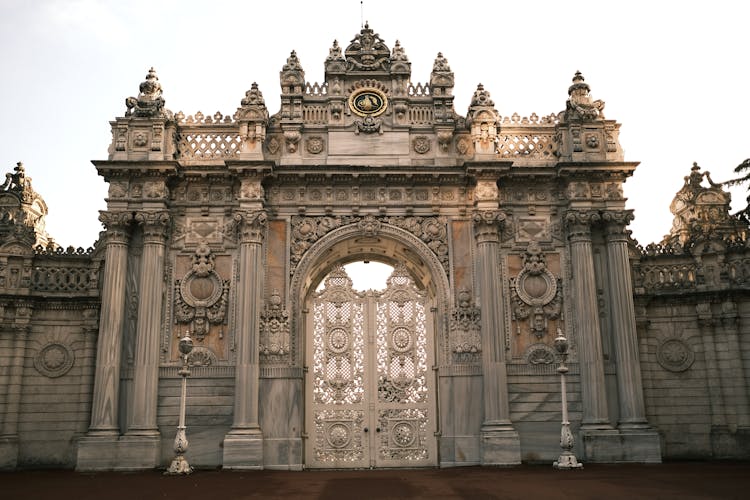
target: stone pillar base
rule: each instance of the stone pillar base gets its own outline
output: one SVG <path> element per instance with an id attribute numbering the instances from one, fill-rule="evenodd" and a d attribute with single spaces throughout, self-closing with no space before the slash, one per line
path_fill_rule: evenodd
<path id="1" fill-rule="evenodd" d="M 89 435 L 81 437 L 78 442 L 76 469 L 78 471 L 96 471 L 113 470 L 117 462 L 119 435 L 115 434 L 109 435 Z"/>
<path id="2" fill-rule="evenodd" d="M 8 435 L 4 436 L 0 436 L 0 469 L 15 469 L 17 466 L 19 446 L 18 441 L 18 437 L 14 435 L 11 436 Z"/>
<path id="3" fill-rule="evenodd" d="M 619 430 L 613 429 L 583 429 L 579 432 L 584 454 L 584 461 L 594 463 L 661 463 L 661 455 L 660 438 L 655 429 L 650 428 Z"/>
<path id="4" fill-rule="evenodd" d="M 118 444 L 117 462 L 115 466 L 114 470 L 125 471 L 150 469 L 154 469 L 160 465 L 161 436 L 156 432 L 149 434 L 142 435 L 136 434 L 127 434 L 121 437 Z"/>
<path id="5" fill-rule="evenodd" d="M 240 432 L 234 432 L 230 431 L 226 436 L 223 442 L 223 460 L 222 469 L 256 470 L 263 469 L 263 438 L 260 431 Z"/>
<path id="6" fill-rule="evenodd" d="M 521 463 L 521 456 L 520 441 L 518 433 L 511 427 L 504 429 L 494 429 L 482 430 L 480 436 L 480 443 L 481 465 L 487 465 L 504 466 L 517 465 Z"/>

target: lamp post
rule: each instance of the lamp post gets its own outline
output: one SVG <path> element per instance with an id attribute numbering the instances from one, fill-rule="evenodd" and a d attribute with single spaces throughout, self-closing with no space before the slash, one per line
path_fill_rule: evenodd
<path id="1" fill-rule="evenodd" d="M 562 422 L 560 440 L 560 444 L 562 451 L 557 461 L 553 462 L 553 467 L 559 469 L 579 469 L 583 467 L 582 463 L 578 462 L 572 450 L 574 443 L 574 437 L 570 430 L 570 424 L 568 419 L 567 398 L 565 375 L 568 371 L 566 364 L 568 353 L 568 341 L 558 327 L 558 336 L 555 338 L 554 343 L 556 349 L 560 355 L 560 365 L 557 370 L 561 378 L 561 392 Z"/>
<path id="2" fill-rule="evenodd" d="M 164 474 L 177 475 L 181 475 L 190 474 L 193 469 L 186 460 L 184 456 L 189 444 L 185 432 L 186 427 L 185 422 L 186 388 L 187 378 L 190 374 L 188 362 L 188 356 L 193 348 L 193 342 L 187 331 L 184 337 L 179 340 L 179 350 L 184 363 L 178 373 L 182 376 L 180 406 L 179 422 L 175 439 L 174 444 L 175 457 Z"/>

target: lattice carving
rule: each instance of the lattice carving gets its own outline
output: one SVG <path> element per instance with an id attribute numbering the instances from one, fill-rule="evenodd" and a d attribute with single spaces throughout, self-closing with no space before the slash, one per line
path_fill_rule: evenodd
<path id="1" fill-rule="evenodd" d="M 553 130 L 548 134 L 499 134 L 497 148 L 499 155 L 503 157 L 525 157 L 531 159 L 553 159 L 557 154 L 558 145 Z"/>
<path id="2" fill-rule="evenodd" d="M 189 324 L 191 329 L 191 336 L 201 341 L 208 333 L 210 324 L 225 324 L 230 281 L 224 279 L 214 270 L 215 258 L 207 244 L 201 243 L 196 249 L 192 259 L 192 269 L 180 280 L 176 280 L 174 290 L 175 299 L 174 318 L 176 324 Z"/>
<path id="3" fill-rule="evenodd" d="M 191 131 L 178 134 L 177 144 L 178 156 L 179 159 L 193 160 L 216 160 L 239 157 L 242 139 L 236 130 L 230 131 Z"/>
<path id="4" fill-rule="evenodd" d="M 537 242 L 531 241 L 522 257 L 523 261 L 523 268 L 515 279 L 511 279 L 512 301 L 512 319 L 517 323 L 517 333 L 520 334 L 520 321 L 528 319 L 530 332 L 540 339 L 547 334 L 549 320 L 555 320 L 559 318 L 561 313 L 561 305 L 560 288 L 557 278 L 547 269 L 546 258 Z"/>

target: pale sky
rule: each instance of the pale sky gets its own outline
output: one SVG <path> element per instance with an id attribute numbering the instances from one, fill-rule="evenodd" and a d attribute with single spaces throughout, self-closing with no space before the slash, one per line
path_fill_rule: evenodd
<path id="1" fill-rule="evenodd" d="M 593 98 L 606 101 L 605 116 L 622 123 L 620 139 L 627 160 L 642 162 L 625 187 L 629 208 L 635 209 L 634 236 L 643 244 L 659 240 L 672 227 L 669 205 L 695 160 L 718 182 L 733 177 L 732 169 L 750 155 L 750 105 L 747 24 L 750 8 L 742 1 L 536 1 L 365 1 L 362 17 L 359 0 L 262 2 L 215 0 L 0 0 L 0 97 L 4 116 L 0 123 L 0 175 L 13 169 L 17 161 L 23 161 L 34 187 L 48 203 L 47 231 L 62 246 L 91 246 L 101 230 L 97 211 L 105 207 L 106 185 L 89 161 L 106 159 L 111 137 L 109 121 L 125 113 L 124 99 L 135 95 L 149 68 L 154 65 L 163 87 L 167 107 L 173 111 L 233 114 L 251 83 L 257 81 L 272 115 L 279 110 L 279 73 L 291 50 L 296 50 L 309 82 L 323 81 L 323 63 L 335 38 L 344 48 L 360 29 L 363 16 L 391 49 L 398 39 L 412 63 L 412 82 L 427 82 L 437 52 L 443 52 L 455 74 L 455 110 L 464 116 L 478 82 L 490 92 L 500 115 L 546 115 L 563 110 L 572 76 L 579 69 L 590 85 Z M 745 188 L 734 188 L 733 209 L 745 206 Z"/>

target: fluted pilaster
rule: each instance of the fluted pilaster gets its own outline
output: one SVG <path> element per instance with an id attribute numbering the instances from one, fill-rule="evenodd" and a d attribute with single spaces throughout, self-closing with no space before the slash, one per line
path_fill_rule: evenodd
<path id="1" fill-rule="evenodd" d="M 520 462 L 520 446 L 517 435 L 511 423 L 508 397 L 507 376 L 505 357 L 505 319 L 502 286 L 502 279 L 499 275 L 499 254 L 500 234 L 506 218 L 505 214 L 498 210 L 476 211 L 473 216 L 475 238 L 477 243 L 477 268 L 481 308 L 481 320 L 484 418 L 481 430 L 482 438 L 482 464 L 511 464 Z"/>
<path id="2" fill-rule="evenodd" d="M 134 361 L 133 402 L 130 409 L 128 434 L 158 435 L 156 416 L 158 389 L 159 349 L 159 336 L 162 320 L 164 281 L 163 277 L 165 244 L 170 221 L 169 213 L 162 211 L 155 212 L 139 212 L 135 214 L 135 222 L 141 226 L 143 233 L 143 250 L 139 282 L 139 299 Z"/>
<path id="3" fill-rule="evenodd" d="M 611 317 L 617 369 L 617 382 L 619 397 L 619 426 L 623 428 L 644 427 L 648 426 L 646 416 L 641 373 L 639 361 L 631 272 L 628 252 L 626 226 L 633 218 L 632 211 L 621 211 L 619 212 L 603 212 L 602 217 L 606 225 L 607 267 Z"/>
<path id="4" fill-rule="evenodd" d="M 595 428 L 609 428 L 609 421 L 605 385 L 601 334 L 591 236 L 591 225 L 600 222 L 602 216 L 596 211 L 569 211 L 565 217 L 570 245 L 571 267 L 573 284 L 572 288 L 574 302 L 576 337 L 578 349 L 583 405 L 583 416 L 582 427 Z"/>
<path id="5" fill-rule="evenodd" d="M 125 295 L 127 260 L 129 237 L 129 224 L 132 218 L 131 213 L 101 212 L 100 220 L 106 228 L 105 239 L 105 262 L 102 288 L 100 321 L 97 350 L 97 358 L 89 435 L 119 435 L 118 412 L 119 384 L 122 332 L 125 307 Z"/>

